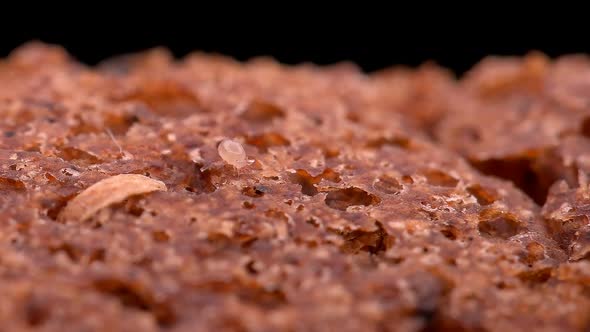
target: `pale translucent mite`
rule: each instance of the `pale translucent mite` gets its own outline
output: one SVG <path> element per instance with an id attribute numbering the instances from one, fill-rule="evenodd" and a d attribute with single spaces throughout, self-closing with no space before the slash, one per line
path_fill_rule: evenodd
<path id="1" fill-rule="evenodd" d="M 224 139 L 218 146 L 218 152 L 220 156 L 224 161 L 233 166 L 239 169 L 251 163 L 247 158 L 246 154 L 244 149 L 240 143 L 236 141 L 228 139 Z"/>

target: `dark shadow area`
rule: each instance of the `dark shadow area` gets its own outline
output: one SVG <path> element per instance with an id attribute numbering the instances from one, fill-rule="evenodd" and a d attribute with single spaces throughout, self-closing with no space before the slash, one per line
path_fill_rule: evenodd
<path id="1" fill-rule="evenodd" d="M 0 42 L 0 56 L 5 56 L 16 47 L 30 40 L 38 40 L 62 45 L 79 60 L 89 64 L 94 64 L 113 55 L 135 52 L 158 46 L 168 47 L 176 56 L 181 57 L 194 50 L 225 54 L 243 60 L 258 56 L 272 56 L 284 63 L 293 64 L 304 62 L 327 64 L 343 61 L 353 61 L 367 71 L 373 71 L 397 64 L 416 66 L 428 61 L 434 61 L 461 74 L 487 55 L 522 55 L 531 50 L 539 50 L 553 57 L 561 54 L 590 52 L 590 44 L 581 42 L 572 33 L 581 30 L 562 26 L 560 30 L 529 26 L 522 29 L 503 24 L 488 26 L 483 22 L 456 22 L 454 26 L 420 18 L 406 20 L 363 17 L 356 18 L 334 16 L 327 20 L 314 21 L 305 17 L 243 17 L 236 20 L 229 17 L 209 18 L 202 14 L 191 17 L 144 17 L 139 15 L 109 20 L 101 17 L 78 19 L 74 22 L 53 20 L 46 22 L 38 22 L 31 19 L 31 25 L 24 21 L 18 26 L 6 26 L 10 33 L 4 33 Z"/>

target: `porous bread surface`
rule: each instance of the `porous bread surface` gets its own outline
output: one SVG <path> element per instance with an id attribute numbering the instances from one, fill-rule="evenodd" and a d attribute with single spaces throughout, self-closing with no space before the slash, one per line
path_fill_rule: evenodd
<path id="1" fill-rule="evenodd" d="M 553 61 L 535 53 L 520 59 L 486 59 L 460 80 L 431 63 L 414 70 L 399 68 L 366 75 L 350 64 L 321 67 L 311 65 L 285 66 L 265 58 L 240 63 L 224 57 L 195 53 L 178 60 L 162 49 L 111 59 L 93 68 L 77 63 L 58 47 L 28 43 L 0 63 L 0 330 L 13 331 L 484 331 L 582 331 L 590 328 L 590 287 L 588 183 L 590 94 L 582 88 L 590 83 L 590 59 L 570 56 Z M 218 144 L 228 138 L 242 145 L 249 161 L 236 168 L 219 155 Z"/>

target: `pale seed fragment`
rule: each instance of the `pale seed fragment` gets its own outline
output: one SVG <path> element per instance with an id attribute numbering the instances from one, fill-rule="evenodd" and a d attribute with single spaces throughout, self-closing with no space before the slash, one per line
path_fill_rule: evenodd
<path id="1" fill-rule="evenodd" d="M 87 188 L 71 200 L 68 203 L 58 216 L 59 222 L 76 221 L 83 221 L 89 218 L 95 214 L 100 210 L 113 204 L 123 201 L 131 196 L 148 193 L 155 191 L 166 191 L 168 187 L 162 182 L 142 175 L 134 174 L 120 174 L 102 180 Z"/>
<path id="2" fill-rule="evenodd" d="M 224 139 L 219 145 L 218 148 L 218 152 L 220 156 L 224 161 L 238 169 L 248 165 L 249 163 L 246 156 L 245 150 L 239 142 L 228 139 Z"/>

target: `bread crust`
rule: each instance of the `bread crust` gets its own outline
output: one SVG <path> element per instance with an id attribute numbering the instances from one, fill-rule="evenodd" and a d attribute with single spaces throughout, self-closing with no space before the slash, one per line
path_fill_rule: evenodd
<path id="1" fill-rule="evenodd" d="M 177 61 L 163 48 L 109 60 L 93 68 L 78 63 L 59 47 L 28 43 L 0 62 L 0 282 L 0 325 L 7 330 L 169 331 L 506 331 L 511 330 L 579 331 L 589 328 L 590 302 L 586 239 L 588 232 L 586 162 L 590 152 L 585 126 L 588 110 L 580 73 L 590 72 L 590 60 L 573 57 L 551 60 L 535 53 L 519 59 L 486 59 L 460 80 L 432 63 L 416 69 L 393 69 L 367 75 L 351 65 L 317 66 L 285 66 L 266 58 L 241 63 L 225 57 L 193 53 Z M 227 139 L 242 146 L 248 162 L 236 166 L 219 155 L 218 144 Z"/>

